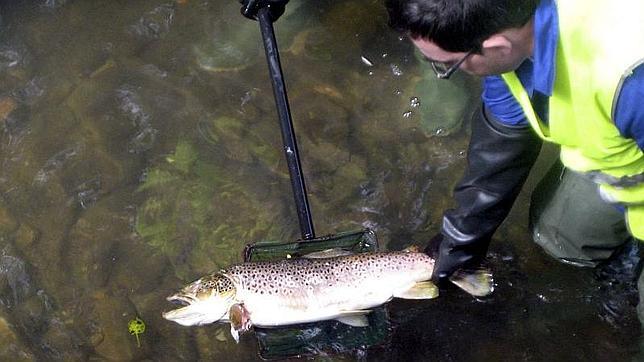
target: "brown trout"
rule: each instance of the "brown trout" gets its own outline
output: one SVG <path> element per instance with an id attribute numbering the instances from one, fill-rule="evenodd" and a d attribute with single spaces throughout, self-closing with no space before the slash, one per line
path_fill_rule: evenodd
<path id="1" fill-rule="evenodd" d="M 262 262 L 241 263 L 203 277 L 191 283 L 166 300 L 185 305 L 180 308 L 163 313 L 164 318 L 185 326 L 200 325 L 216 322 L 230 322 L 232 335 L 237 341 L 240 332 L 245 332 L 253 326 L 269 327 L 333 319 L 354 326 L 366 326 L 369 309 L 384 304 L 393 298 L 416 299 L 432 299 L 438 295 L 437 287 L 430 280 L 435 260 L 416 249 L 395 252 L 379 252 L 345 255 L 332 251 L 312 254 L 302 258 Z M 490 294 L 493 288 L 491 273 L 483 269 L 472 272 L 457 272 L 451 281 L 474 296 L 484 296 Z"/>

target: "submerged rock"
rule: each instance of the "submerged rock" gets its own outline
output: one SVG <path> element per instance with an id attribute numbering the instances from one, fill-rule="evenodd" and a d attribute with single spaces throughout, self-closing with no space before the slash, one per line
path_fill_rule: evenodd
<path id="1" fill-rule="evenodd" d="M 19 65 L 23 59 L 19 51 L 3 45 L 0 49 L 0 71 L 4 71 L 11 68 L 15 67 Z"/>
<path id="2" fill-rule="evenodd" d="M 74 280 L 75 290 L 90 290 L 98 286 L 105 286 L 112 273 L 117 260 L 119 243 L 126 236 L 130 234 L 132 212 L 128 207 L 126 192 L 117 192 L 99 201 L 92 207 L 88 209 L 80 216 L 71 229 L 64 246 L 66 252 L 62 260 L 68 273 L 68 277 Z"/>
<path id="3" fill-rule="evenodd" d="M 21 223 L 15 234 L 15 245 L 17 249 L 24 253 L 36 242 L 39 234 L 37 230 L 30 226 L 25 223 Z"/>
<path id="4" fill-rule="evenodd" d="M 203 70 L 213 73 L 240 71 L 259 62 L 265 63 L 263 43 L 260 30 L 257 22 L 248 20 L 239 15 L 240 4 L 231 2 L 224 4 L 217 4 L 216 8 L 206 9 L 219 18 L 215 21 L 209 18 L 204 18 L 204 22 L 199 24 L 192 40 L 192 51 L 196 65 Z M 290 3 L 286 8 L 286 12 L 280 17 L 280 21 L 275 24 L 275 32 L 281 52 L 288 49 L 293 40 L 295 33 L 311 14 L 298 14 L 299 3 Z"/>
<path id="5" fill-rule="evenodd" d="M 44 7 L 54 9 L 63 7 L 68 1 L 69 0 L 45 0 L 43 5 Z"/>
<path id="6" fill-rule="evenodd" d="M 260 60 L 262 56 L 262 44 L 259 29 L 256 23 L 242 19 L 230 19 L 233 21 L 225 21 L 211 22 L 203 25 L 206 31 L 201 33 L 203 38 L 194 42 L 193 51 L 196 63 L 201 69 L 212 72 L 219 72 L 240 70 Z M 224 8 L 233 12 L 232 5 Z M 238 8 L 238 4 L 233 7 Z"/>
<path id="7" fill-rule="evenodd" d="M 12 216 L 10 212 L 7 208 L 3 207 L 2 203 L 0 201 L 0 240 L 6 237 L 18 228 L 18 223 L 16 219 Z"/>
<path id="8" fill-rule="evenodd" d="M 94 350 L 105 359 L 122 361 L 131 360 L 136 356 L 144 351 L 138 351 L 137 346 L 136 339 L 129 334 L 127 327 L 128 321 L 136 317 L 136 313 L 128 299 L 123 296 L 116 295 L 108 290 L 103 289 L 99 289 L 93 293 L 89 299 L 85 301 L 91 310 L 84 323 L 85 328 L 90 328 L 91 332 L 88 336 Z M 143 335 L 142 342 L 142 349 L 148 349 L 149 343 Z"/>
<path id="9" fill-rule="evenodd" d="M 257 343 L 254 336 L 250 335 L 241 339 L 240 343 L 234 343 L 229 331 L 230 327 L 226 324 L 218 324 L 205 328 L 199 329 L 194 332 L 194 341 L 197 355 L 199 360 L 218 360 L 223 356 L 231 360 L 242 361 L 250 361 L 259 359 L 255 350 Z"/>
<path id="10" fill-rule="evenodd" d="M 83 342 L 83 338 L 73 331 L 72 320 L 61 320 L 57 318 L 53 318 L 47 323 L 47 328 L 40 340 L 41 353 L 45 355 L 47 359 L 64 360 L 81 360 L 88 357 L 84 350 L 81 347 Z"/>
<path id="11" fill-rule="evenodd" d="M 0 313 L 0 360 L 11 361 L 37 361 L 36 357 L 21 341 L 19 337 L 11 325 L 7 321 L 2 313 Z"/>
<path id="12" fill-rule="evenodd" d="M 142 37 L 156 39 L 162 38 L 169 32 L 174 20 L 175 14 L 174 4 L 169 3 L 167 4 L 162 4 L 142 15 L 136 23 L 130 27 L 130 30 L 137 35 Z"/>
<path id="13" fill-rule="evenodd" d="M 14 306 L 20 303 L 30 290 L 30 278 L 26 271 L 25 262 L 21 259 L 17 257 L 9 255 L 0 255 L 0 290 L 2 293 L 1 304 L 7 306 Z"/>
<path id="14" fill-rule="evenodd" d="M 333 2 L 321 15 L 304 5 L 301 10 L 303 13 L 301 17 L 309 20 L 313 17 L 311 24 L 297 24 L 303 31 L 297 34 L 289 50 L 293 55 L 302 55 L 307 58 L 322 62 L 336 61 L 340 63 L 351 64 L 351 58 L 359 60 L 362 49 L 372 46 L 370 37 L 378 27 L 384 27 L 386 15 L 382 6 L 376 2 L 367 3 L 358 1 Z M 315 20 L 316 15 L 321 17 Z"/>
<path id="15" fill-rule="evenodd" d="M 11 113 L 12 112 L 17 108 L 17 103 L 13 98 L 9 97 L 5 97 L 0 99 L 0 125 L 5 122 Z"/>
<path id="16" fill-rule="evenodd" d="M 421 76 L 416 82 L 412 83 L 413 89 L 406 93 L 412 94 L 411 98 L 419 101 L 414 111 L 418 113 L 418 121 L 422 129 L 430 135 L 445 136 L 452 134 L 460 129 L 464 122 L 468 121 L 474 111 L 479 105 L 480 81 L 474 77 L 458 72 L 447 82 L 436 78 L 428 62 L 419 61 L 418 65 Z M 417 58 L 420 58 L 420 54 L 416 51 Z"/>

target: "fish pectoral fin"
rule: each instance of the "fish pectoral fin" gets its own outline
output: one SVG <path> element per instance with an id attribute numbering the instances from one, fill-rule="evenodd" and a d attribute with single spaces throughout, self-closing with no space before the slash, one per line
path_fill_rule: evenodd
<path id="1" fill-rule="evenodd" d="M 328 258 L 351 255 L 355 253 L 341 248 L 332 248 L 324 250 L 315 252 L 308 253 L 302 256 L 304 258 L 315 259 Z"/>
<path id="2" fill-rule="evenodd" d="M 367 327 L 369 324 L 368 319 L 366 315 L 372 311 L 369 310 L 360 310 L 356 311 L 352 311 L 343 313 L 343 315 L 336 318 L 336 320 L 344 324 L 354 327 Z"/>
<path id="3" fill-rule="evenodd" d="M 432 299 L 437 297 L 439 293 L 438 289 L 436 285 L 429 281 L 415 283 L 411 288 L 395 293 L 394 297 L 398 298 L 407 299 Z"/>
<path id="4" fill-rule="evenodd" d="M 481 268 L 470 270 L 458 270 L 449 277 L 449 280 L 463 290 L 472 295 L 478 297 L 483 297 L 492 293 L 494 289 L 492 273 L 488 268 Z"/>
<path id="5" fill-rule="evenodd" d="M 237 303 L 231 306 L 229 310 L 229 314 L 228 318 L 230 322 L 230 331 L 231 335 L 236 342 L 239 343 L 239 335 L 249 330 L 252 326 L 248 312 L 242 304 Z"/>
<path id="6" fill-rule="evenodd" d="M 235 341 L 237 343 L 239 343 L 239 334 L 238 330 L 236 330 L 234 326 L 231 323 L 230 329 L 230 333 L 232 337 Z"/>

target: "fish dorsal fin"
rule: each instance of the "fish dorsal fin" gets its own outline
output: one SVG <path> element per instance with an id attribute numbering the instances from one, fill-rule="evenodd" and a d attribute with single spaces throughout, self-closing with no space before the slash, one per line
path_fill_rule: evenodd
<path id="1" fill-rule="evenodd" d="M 492 293 L 494 288 L 492 274 L 490 270 L 486 268 L 477 268 L 479 269 L 467 270 L 458 270 L 449 277 L 449 280 L 463 290 L 472 295 L 478 297 L 483 297 Z"/>
<path id="2" fill-rule="evenodd" d="M 348 311 L 344 312 L 341 316 L 337 317 L 336 320 L 344 324 L 354 327 L 367 327 L 369 324 L 368 319 L 366 315 L 372 311 L 369 310 L 359 310 L 355 311 Z"/>
<path id="3" fill-rule="evenodd" d="M 351 255 L 353 254 L 352 252 L 341 248 L 331 248 L 333 249 L 328 249 L 320 251 L 309 253 L 302 256 L 304 258 L 317 259 L 328 258 Z"/>
<path id="4" fill-rule="evenodd" d="M 394 297 L 406 299 L 432 299 L 437 297 L 439 293 L 438 288 L 433 283 L 429 281 L 415 283 L 411 288 L 395 293 L 394 292 Z"/>
<path id="5" fill-rule="evenodd" d="M 402 250 L 403 252 L 412 253 L 416 253 L 420 252 L 420 248 L 416 245 L 411 245 Z"/>

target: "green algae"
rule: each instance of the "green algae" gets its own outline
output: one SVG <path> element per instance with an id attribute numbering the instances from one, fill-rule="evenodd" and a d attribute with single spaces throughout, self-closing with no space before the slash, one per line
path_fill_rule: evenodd
<path id="1" fill-rule="evenodd" d="M 235 173 L 227 172 L 220 166 L 210 161 L 200 158 L 194 145 L 186 140 L 180 140 L 173 153 L 165 158 L 165 162 L 150 170 L 138 191 L 145 194 L 145 200 L 139 208 L 135 228 L 144 241 L 158 252 L 166 256 L 174 266 L 177 276 L 186 278 L 195 274 L 194 270 L 204 273 L 212 269 L 240 261 L 243 243 L 267 236 L 281 234 L 283 226 L 274 218 L 280 213 L 279 199 L 276 208 L 270 205 L 261 205 L 256 201 L 261 199 L 262 188 L 250 188 L 236 178 Z"/>

